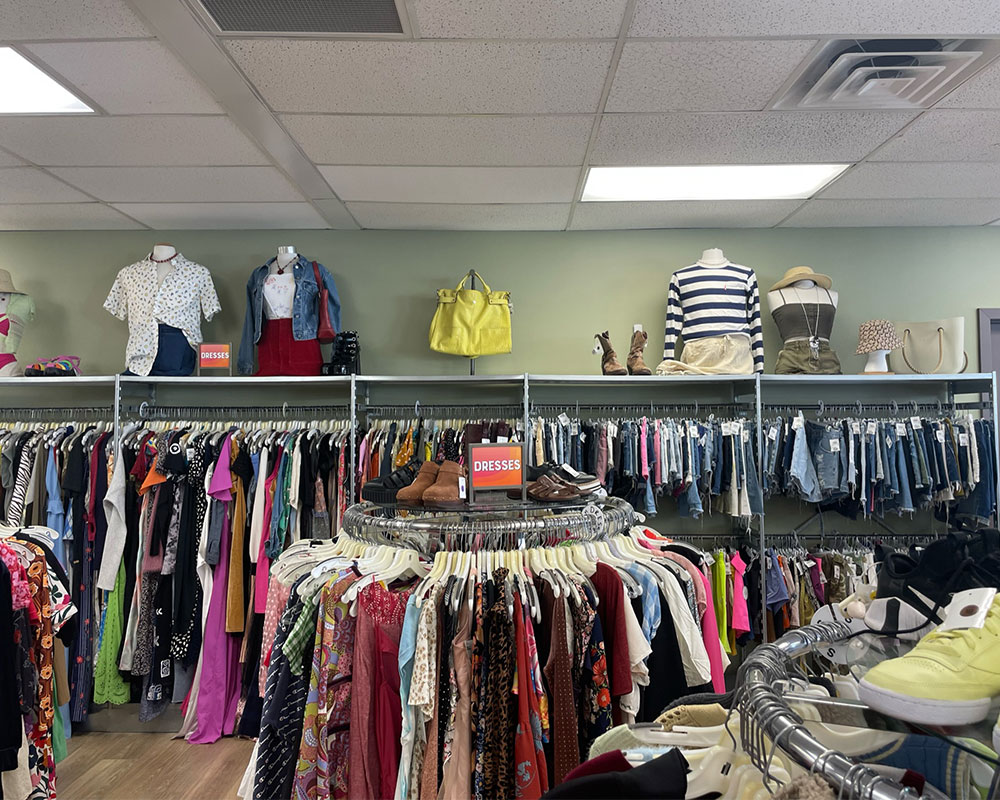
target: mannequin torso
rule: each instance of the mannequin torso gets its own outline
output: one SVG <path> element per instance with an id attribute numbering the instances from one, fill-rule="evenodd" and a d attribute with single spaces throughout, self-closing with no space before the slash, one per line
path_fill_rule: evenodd
<path id="1" fill-rule="evenodd" d="M 292 268 L 300 257 L 293 246 L 280 246 L 275 260 L 270 263 L 267 276 L 264 283 L 264 308 L 266 319 L 288 319 L 292 317 L 295 286 L 294 274 Z"/>
<path id="2" fill-rule="evenodd" d="M 702 255 L 696 263 L 702 266 L 711 267 L 717 267 L 729 263 L 723 251 L 718 248 L 711 248 L 703 251 Z"/>

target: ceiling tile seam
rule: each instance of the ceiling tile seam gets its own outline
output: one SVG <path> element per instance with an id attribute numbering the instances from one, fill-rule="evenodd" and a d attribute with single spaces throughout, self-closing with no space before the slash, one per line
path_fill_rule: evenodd
<path id="1" fill-rule="evenodd" d="M 442 43 L 449 44 L 566 44 L 613 43 L 619 41 L 618 37 L 518 37 L 514 38 L 500 37 L 472 37 L 424 38 L 416 39 L 404 38 L 399 35 L 386 35 L 382 34 L 369 36 L 341 35 L 337 34 L 324 35 L 309 34 L 297 35 L 280 31 L 277 36 L 269 34 L 261 34 L 257 36 L 249 36 L 245 34 L 217 34 L 216 38 L 222 41 L 242 41 L 251 42 L 261 40 L 279 40 L 286 39 L 298 42 L 320 42 L 341 41 L 357 43 L 378 42 L 389 42 L 424 45 L 430 45 Z"/>
<path id="2" fill-rule="evenodd" d="M 397 11 L 400 17 L 401 25 L 404 31 L 407 31 L 411 40 L 419 40 L 423 38 L 420 30 L 419 19 L 413 0 L 396 0 Z"/>
<path id="3" fill-rule="evenodd" d="M 947 98 L 956 92 L 959 88 L 973 80 L 1000 60 L 1000 55 L 994 55 L 981 64 L 977 65 L 974 61 L 971 66 L 975 67 L 970 73 L 949 89 L 945 95 L 940 98 L 931 108 L 941 110 L 945 110 L 941 105 Z M 953 110 L 974 110 L 962 108 Z"/>
<path id="4" fill-rule="evenodd" d="M 91 118 L 95 116 L 107 116 L 108 112 L 72 82 L 27 48 L 15 45 L 11 48 L 40 71 L 61 86 L 71 92 L 74 96 L 87 104 L 95 113 L 45 114 L 33 114 L 29 116 L 85 117 Z"/>
<path id="5" fill-rule="evenodd" d="M 874 39 L 883 40 L 903 40 L 939 38 L 988 39 L 1000 38 L 996 35 L 960 33 L 908 34 L 866 33 L 849 32 L 839 33 L 802 31 L 791 34 L 692 35 L 672 36 L 629 36 L 628 41 L 638 41 L 661 42 L 729 40 L 752 41 L 797 40 L 810 39 L 829 41 Z"/>
<path id="6" fill-rule="evenodd" d="M 774 105 L 798 82 L 809 67 L 821 53 L 828 41 L 816 40 L 810 49 L 790 72 L 788 76 L 771 96 L 765 105 L 763 111 L 774 110 Z"/>
<path id="7" fill-rule="evenodd" d="M 308 201 L 315 211 L 330 227 L 339 226 L 340 220 L 336 220 L 314 201 L 319 200 L 332 200 L 353 224 L 360 229 L 358 222 L 315 165 L 265 102 L 256 87 L 239 67 L 228 50 L 211 31 L 198 13 L 192 9 L 190 1 L 179 6 L 179 16 L 169 17 L 170 11 L 178 6 L 160 6 L 151 0 L 125 0 L 129 6 L 151 30 L 159 34 L 157 38 L 180 62 L 195 79 L 200 82 L 223 109 L 233 124 L 238 128 Z M 195 34 L 201 43 L 222 59 L 235 80 L 227 90 L 232 90 L 234 99 L 250 98 L 257 108 L 247 108 L 244 113 L 235 114 L 220 98 L 215 86 L 204 79 L 172 41 L 167 38 L 161 28 L 153 25 L 147 9 L 154 9 L 161 14 L 159 20 L 180 37 L 179 27 L 188 27 L 187 35 Z M 265 111 L 261 122 L 265 128 L 269 123 L 283 135 L 286 144 L 297 153 L 303 177 L 308 174 L 310 181 L 304 185 L 289 171 L 278 157 L 253 133 L 253 126 L 246 124 L 245 119 L 259 117 L 258 110 Z M 326 187 L 327 197 L 314 197 L 306 188 L 309 182 Z M 222 75 L 219 80 L 225 82 L 226 76 Z"/>
<path id="8" fill-rule="evenodd" d="M 345 167 L 401 169 L 475 169 L 492 170 L 561 169 L 577 168 L 581 166 L 578 160 L 573 163 L 503 164 L 487 164 L 465 163 L 433 164 L 395 163 L 391 164 L 379 163 L 350 163 L 346 162 L 328 163 L 317 163 L 317 167 Z"/>
<path id="9" fill-rule="evenodd" d="M 150 37 L 91 37 L 87 38 L 27 39 L 7 40 L 0 38 L 0 46 L 6 46 L 44 44 L 75 44 L 98 43 L 143 42 L 157 41 L 156 36 Z"/>
<path id="10" fill-rule="evenodd" d="M 578 200 L 582 195 L 589 167 L 590 157 L 596 145 L 602 119 L 611 91 L 635 11 L 637 0 L 627 0 L 619 30 L 608 68 L 584 153 L 583 160 L 572 200 L 566 225 L 566 231 L 571 228 Z"/>
<path id="11" fill-rule="evenodd" d="M 401 117 L 436 118 L 523 118 L 546 117 L 558 118 L 563 117 L 591 117 L 595 112 L 591 111 L 563 112 L 427 112 L 329 112 L 305 111 L 280 111 L 276 113 L 283 117 L 342 117 L 346 118 L 359 117 Z"/>
<path id="12" fill-rule="evenodd" d="M 786 222 L 792 218 L 808 204 L 812 198 L 805 199 L 797 206 L 771 228 L 777 228 L 783 226 Z"/>
<path id="13" fill-rule="evenodd" d="M 101 205 L 115 212 L 127 217 L 134 222 L 145 227 L 144 223 L 120 211 L 109 203 L 100 199 L 90 192 L 83 189 L 55 174 L 50 171 L 44 166 L 40 165 L 20 156 L 16 156 L 21 159 L 26 163 L 22 167 L 36 169 L 54 180 L 75 190 L 87 197 L 91 199 L 92 203 Z M 46 203 L 30 204 L 26 203 L 12 205 L 53 205 Z M 67 204 L 69 203 L 55 203 L 59 205 Z"/>

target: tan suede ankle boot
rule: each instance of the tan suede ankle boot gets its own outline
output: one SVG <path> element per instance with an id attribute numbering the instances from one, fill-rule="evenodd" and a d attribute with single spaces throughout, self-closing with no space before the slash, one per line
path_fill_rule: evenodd
<path id="1" fill-rule="evenodd" d="M 447 460 L 440 465 L 435 483 L 423 493 L 423 505 L 428 508 L 459 508 L 465 505 L 465 499 L 460 496 L 459 485 L 459 479 L 465 477 L 465 468 L 453 461 Z"/>
<path id="2" fill-rule="evenodd" d="M 602 375 L 624 375 L 628 374 L 626 369 L 620 362 L 610 341 L 609 332 L 605 332 L 594 335 L 603 350 L 602 363 Z"/>
<path id="3" fill-rule="evenodd" d="M 651 371 L 644 361 L 642 355 L 647 343 L 648 337 L 646 331 L 634 331 L 632 339 L 629 354 L 627 358 L 627 365 L 629 373 L 633 375 L 652 375 Z"/>
<path id="4" fill-rule="evenodd" d="M 397 492 L 396 499 L 397 504 L 418 506 L 422 505 L 422 499 L 424 492 L 434 484 L 440 471 L 438 465 L 432 461 L 424 461 L 413 483 Z"/>

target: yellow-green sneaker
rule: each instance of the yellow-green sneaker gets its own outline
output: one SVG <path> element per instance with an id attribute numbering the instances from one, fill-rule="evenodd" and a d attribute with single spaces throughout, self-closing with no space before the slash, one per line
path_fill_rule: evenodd
<path id="1" fill-rule="evenodd" d="M 989 714 L 992 698 L 1000 694 L 1000 594 L 992 602 L 981 627 L 944 630 L 947 624 L 929 633 L 907 654 L 874 666 L 859 683 L 860 699 L 874 709 L 905 721 L 933 725 L 959 725 L 980 722 Z M 969 616 L 977 612 L 969 606 L 957 610 L 958 616 Z"/>

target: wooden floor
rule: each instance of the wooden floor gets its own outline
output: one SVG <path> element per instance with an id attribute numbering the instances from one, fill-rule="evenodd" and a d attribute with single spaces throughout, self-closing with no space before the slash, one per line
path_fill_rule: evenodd
<path id="1" fill-rule="evenodd" d="M 193 745 L 161 733 L 91 733 L 74 735 L 68 743 L 69 754 L 57 767 L 57 792 L 60 800 L 236 800 L 238 787 L 253 748 L 251 740 L 228 738 L 206 745 Z"/>

